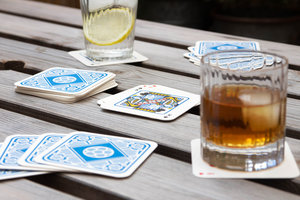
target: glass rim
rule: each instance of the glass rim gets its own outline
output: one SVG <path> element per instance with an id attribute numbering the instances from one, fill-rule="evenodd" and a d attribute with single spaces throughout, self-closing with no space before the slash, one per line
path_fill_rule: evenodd
<path id="1" fill-rule="evenodd" d="M 218 70 L 234 72 L 243 73 L 248 73 L 260 70 L 267 70 L 269 71 L 281 68 L 283 68 L 289 64 L 288 61 L 288 59 L 284 56 L 279 55 L 275 53 L 265 52 L 267 51 L 262 51 L 248 50 L 244 49 L 242 50 L 227 50 L 211 52 L 204 55 L 200 58 L 201 65 L 207 64 L 211 67 Z M 260 53 L 264 55 L 269 55 L 280 58 L 281 59 L 285 61 L 280 66 L 276 66 L 270 69 L 262 68 L 248 71 L 244 71 L 240 69 L 236 70 L 226 69 L 216 66 L 206 63 L 204 61 L 205 58 L 210 56 L 212 55 L 216 55 L 222 53 L 229 53 L 231 52 L 251 52 Z"/>

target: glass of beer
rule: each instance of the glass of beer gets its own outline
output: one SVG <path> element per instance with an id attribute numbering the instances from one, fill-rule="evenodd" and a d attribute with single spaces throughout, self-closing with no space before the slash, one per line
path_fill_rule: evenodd
<path id="1" fill-rule="evenodd" d="M 201 107 L 200 111 L 201 119 L 201 150 L 203 160 L 216 167 L 230 170 L 245 171 L 249 172 L 263 170 L 277 166 L 283 161 L 284 157 L 286 105 L 288 62 L 286 58 L 270 53 L 254 51 L 243 51 L 234 50 L 230 51 L 221 51 L 208 54 L 202 57 L 201 62 Z"/>
<path id="2" fill-rule="evenodd" d="M 83 30 L 85 41 L 86 52 L 88 57 L 94 60 L 102 61 L 103 60 L 114 60 L 125 59 L 131 57 L 133 52 L 133 48 L 136 16 L 138 0 L 80 0 L 80 3 L 83 21 Z"/>

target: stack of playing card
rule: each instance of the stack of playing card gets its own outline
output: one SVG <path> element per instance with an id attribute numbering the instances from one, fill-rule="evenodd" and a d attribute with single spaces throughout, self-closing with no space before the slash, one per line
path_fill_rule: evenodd
<path id="1" fill-rule="evenodd" d="M 15 83 L 15 91 L 21 93 L 28 94 L 45 98 L 65 103 L 71 103 L 96 94 L 106 90 L 118 86 L 114 79 L 115 78 L 115 74 L 109 72 L 105 72 L 82 70 L 77 69 L 61 68 L 57 67 L 55 68 L 51 68 L 35 75 Z"/>
<path id="2" fill-rule="evenodd" d="M 98 101 L 98 104 L 101 108 L 145 117 L 161 120 L 173 120 L 180 116 L 191 108 L 200 104 L 200 95 L 198 95 L 167 87 L 158 85 L 140 85 L 117 94 L 105 98 Z"/>
<path id="3" fill-rule="evenodd" d="M 259 51 L 260 47 L 258 42 L 250 41 L 196 41 L 195 46 L 189 47 L 188 48 L 189 52 L 184 54 L 184 57 L 188 58 L 190 62 L 191 62 L 198 66 L 200 65 L 200 59 L 201 59 L 203 55 L 213 52 L 219 51 L 230 50 L 248 50 Z M 231 55 L 227 58 L 232 58 Z"/>
<path id="4" fill-rule="evenodd" d="M 53 172 L 84 172 L 91 173 L 119 178 L 127 177 L 131 175 L 154 150 L 158 145 L 154 142 L 99 134 L 84 132 L 75 132 L 68 134 L 52 133 L 48 133 L 41 135 L 13 135 L 6 138 L 0 149 L 0 180 L 36 175 Z"/>

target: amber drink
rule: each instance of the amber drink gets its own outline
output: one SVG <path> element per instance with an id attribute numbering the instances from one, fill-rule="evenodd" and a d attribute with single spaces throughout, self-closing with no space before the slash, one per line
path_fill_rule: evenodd
<path id="1" fill-rule="evenodd" d="M 231 170 L 250 171 L 257 171 L 277 166 L 284 160 L 284 153 L 285 122 L 286 108 L 286 86 L 287 64 L 284 58 L 277 59 L 278 56 L 267 54 L 269 57 L 273 57 L 273 64 L 270 60 L 267 67 L 265 58 L 266 54 L 260 52 L 253 55 L 255 60 L 261 58 L 261 64 L 252 69 L 251 67 L 238 69 L 230 70 L 230 65 L 235 59 L 230 60 L 226 70 L 224 66 L 219 69 L 218 62 L 224 64 L 224 61 L 216 61 L 217 56 L 222 53 L 213 54 L 212 62 L 203 60 L 201 83 L 202 83 L 201 102 L 201 143 L 202 156 L 205 161 L 214 166 Z M 253 59 L 251 54 L 248 54 L 249 58 L 248 61 Z M 238 59 L 237 62 L 243 61 L 244 55 L 242 59 Z M 227 57 L 222 55 L 221 58 Z M 248 65 L 252 64 L 250 61 Z"/>

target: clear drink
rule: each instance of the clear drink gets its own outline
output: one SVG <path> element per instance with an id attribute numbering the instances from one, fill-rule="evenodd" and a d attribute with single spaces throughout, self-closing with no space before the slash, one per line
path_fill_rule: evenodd
<path id="1" fill-rule="evenodd" d="M 137 5 L 137 0 L 81 0 L 81 7 L 83 19 L 83 29 L 87 54 L 87 56 L 95 60 L 109 60 L 122 59 L 131 57 L 133 50 L 134 36 Z"/>

